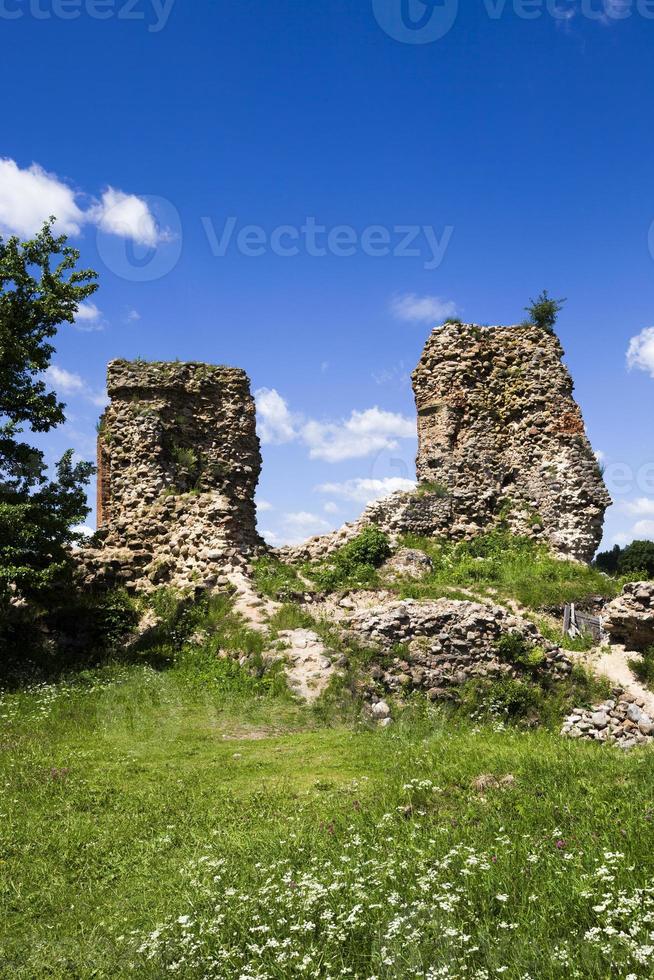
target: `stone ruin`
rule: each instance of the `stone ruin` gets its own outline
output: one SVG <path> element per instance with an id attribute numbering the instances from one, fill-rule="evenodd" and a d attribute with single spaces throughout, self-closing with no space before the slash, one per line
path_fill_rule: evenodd
<path id="1" fill-rule="evenodd" d="M 397 493 L 368 507 L 359 520 L 298 547 L 277 551 L 286 560 L 320 559 L 373 523 L 397 540 L 403 534 L 469 539 L 501 523 L 516 533 L 547 542 L 558 555 L 589 562 L 601 538 L 604 513 L 610 500 L 588 439 L 558 338 L 534 326 L 484 328 L 455 322 L 433 330 L 413 377 L 418 420 L 417 491 Z M 101 421 L 98 443 L 98 534 L 79 557 L 86 583 L 103 580 L 145 590 L 160 584 L 211 586 L 265 548 L 257 534 L 254 495 L 262 463 L 248 376 L 240 369 L 196 363 L 152 363 L 118 360 L 108 364 L 108 387 L 111 403 Z"/>
<path id="2" fill-rule="evenodd" d="M 480 328 L 473 325 L 451 324 L 432 332 L 413 377 L 418 419 L 417 481 L 438 484 L 452 502 L 450 532 L 456 538 L 477 534 L 503 518 L 514 533 L 545 539 L 556 554 L 590 562 L 601 540 L 605 510 L 611 502 L 596 459 L 586 435 L 581 412 L 573 397 L 573 381 L 562 360 L 564 352 L 556 335 L 534 326 Z"/>
<path id="3" fill-rule="evenodd" d="M 108 391 L 111 401 L 100 422 L 98 440 L 97 534 L 80 556 L 82 571 L 88 583 L 103 581 L 141 589 L 169 583 L 179 587 L 215 584 L 225 571 L 244 564 L 264 544 L 257 535 L 254 495 L 261 468 L 260 444 L 256 432 L 255 408 L 247 375 L 240 369 L 196 363 L 170 363 L 115 360 L 108 365 Z"/>
<path id="4" fill-rule="evenodd" d="M 417 492 L 399 492 L 368 507 L 360 519 L 336 531 L 280 552 L 290 561 L 322 558 L 358 534 L 366 525 L 375 524 L 395 539 L 404 534 L 445 537 L 456 540 L 470 539 L 501 523 L 515 533 L 546 542 L 559 557 L 590 562 L 601 540 L 605 510 L 611 502 L 595 456 L 586 435 L 581 412 L 573 397 L 573 380 L 562 361 L 563 350 L 556 336 L 534 326 L 482 328 L 471 324 L 452 323 L 432 330 L 413 378 L 418 421 Z"/>

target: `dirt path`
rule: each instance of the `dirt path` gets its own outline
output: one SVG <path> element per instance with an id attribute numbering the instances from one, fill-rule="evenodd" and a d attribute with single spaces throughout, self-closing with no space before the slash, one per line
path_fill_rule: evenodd
<path id="1" fill-rule="evenodd" d="M 309 703 L 315 702 L 328 686 L 335 671 L 333 660 L 335 655 L 326 648 L 322 640 L 315 632 L 305 629 L 280 631 L 277 640 L 282 649 L 271 651 L 272 656 L 284 658 L 288 685 L 295 695 Z M 234 611 L 242 617 L 248 627 L 262 633 L 270 633 L 270 620 L 281 607 L 280 603 L 260 596 L 256 591 L 250 578 L 243 570 L 233 570 L 228 577 L 235 590 Z"/>
<path id="2" fill-rule="evenodd" d="M 228 580 L 235 590 L 234 605 L 234 611 L 241 616 L 250 628 L 259 632 L 268 632 L 270 618 L 281 608 L 280 604 L 270 599 L 264 599 L 254 589 L 251 579 L 244 571 L 234 570 L 228 574 Z"/>
<path id="3" fill-rule="evenodd" d="M 650 717 L 654 717 L 654 694 L 639 682 L 630 667 L 628 661 L 638 655 L 628 651 L 622 646 L 613 645 L 609 647 L 596 648 L 583 655 L 584 663 L 597 674 L 607 677 L 615 685 L 621 687 L 636 698 L 644 702 L 644 707 Z"/>

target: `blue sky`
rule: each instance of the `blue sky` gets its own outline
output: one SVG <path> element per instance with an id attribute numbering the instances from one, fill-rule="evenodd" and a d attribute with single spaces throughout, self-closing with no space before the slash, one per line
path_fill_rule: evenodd
<path id="1" fill-rule="evenodd" d="M 1 77 L 5 100 L 0 148 L 0 229 L 28 233 L 51 209 L 100 276 L 101 288 L 77 326 L 61 328 L 53 378 L 69 409 L 69 423 L 46 440 L 53 457 L 68 445 L 92 457 L 107 361 L 113 357 L 204 360 L 244 367 L 259 395 L 264 464 L 260 526 L 274 544 L 326 530 L 358 515 L 368 497 L 413 478 L 415 408 L 408 379 L 432 325 L 451 310 L 482 325 L 520 321 L 526 302 L 543 288 L 569 299 L 558 325 L 593 444 L 603 455 L 615 504 L 609 513 L 605 543 L 654 536 L 654 456 L 651 433 L 654 381 L 654 236 L 654 131 L 647 110 L 654 94 L 654 3 L 650 0 L 506 0 L 429 0 L 292 1 L 288 0 L 0 0 Z"/>

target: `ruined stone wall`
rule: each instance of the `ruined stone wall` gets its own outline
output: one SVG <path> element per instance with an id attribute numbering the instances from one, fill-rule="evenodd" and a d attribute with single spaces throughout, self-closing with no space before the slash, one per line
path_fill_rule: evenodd
<path id="1" fill-rule="evenodd" d="M 101 421 L 98 445 L 98 548 L 87 549 L 80 558 L 90 581 L 100 574 L 135 587 L 169 583 L 179 586 L 210 583 L 227 567 L 252 554 L 261 545 L 256 532 L 254 495 L 261 467 L 260 446 L 256 434 L 255 409 L 247 375 L 240 369 L 196 363 L 151 363 L 116 360 L 108 365 L 108 391 L 111 402 Z"/>
<path id="2" fill-rule="evenodd" d="M 468 540 L 501 524 L 518 534 L 545 541 L 557 555 L 590 562 L 601 539 L 604 515 L 610 499 L 586 434 L 580 410 L 573 397 L 573 382 L 562 360 L 563 351 L 556 336 L 534 326 L 481 328 L 475 325 L 451 324 L 433 330 L 413 376 L 418 422 L 417 476 L 420 487 L 415 493 L 399 492 L 368 507 L 359 519 L 332 533 L 280 551 L 280 556 L 289 561 L 318 560 L 337 549 L 373 523 L 395 540 L 405 533 Z"/>
<path id="3" fill-rule="evenodd" d="M 611 502 L 586 433 L 579 407 L 573 397 L 573 382 L 562 360 L 563 351 L 557 337 L 534 326 L 481 328 L 470 324 L 451 324 L 433 330 L 413 377 L 418 419 L 418 482 L 436 484 L 449 495 L 452 505 L 450 535 L 464 538 L 488 528 L 503 518 L 514 532 L 546 540 L 557 554 L 590 561 L 601 539 L 604 513 Z"/>

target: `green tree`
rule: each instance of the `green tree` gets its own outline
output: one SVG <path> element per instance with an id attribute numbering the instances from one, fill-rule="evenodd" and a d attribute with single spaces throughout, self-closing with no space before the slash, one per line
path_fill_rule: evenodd
<path id="1" fill-rule="evenodd" d="M 595 559 L 594 563 L 597 568 L 606 573 L 612 575 L 616 574 L 618 571 L 619 562 L 622 550 L 617 543 L 611 550 L 598 553 Z"/>
<path id="2" fill-rule="evenodd" d="M 525 309 L 529 315 L 529 321 L 549 333 L 554 333 L 554 326 L 566 300 L 562 299 L 556 300 L 549 297 L 547 290 L 544 290 L 537 299 L 530 299 L 530 305 Z"/>
<path id="3" fill-rule="evenodd" d="M 618 569 L 621 574 L 629 575 L 634 574 L 643 574 L 650 578 L 654 577 L 654 542 L 646 540 L 635 540 L 623 549 L 618 560 Z"/>
<path id="4" fill-rule="evenodd" d="M 48 478 L 44 454 L 19 438 L 26 425 L 32 433 L 47 432 L 64 421 L 64 406 L 47 386 L 42 374 L 49 366 L 54 349 L 50 342 L 62 322 L 74 320 L 79 303 L 97 290 L 96 272 L 76 269 L 80 252 L 66 244 L 66 236 L 53 236 L 52 217 L 32 240 L 22 243 L 15 237 L 0 241 L 0 614 L 12 595 L 31 597 L 53 586 L 70 564 L 68 546 L 78 538 L 73 529 L 88 515 L 85 487 L 93 470 L 92 463 L 73 463 L 72 450 L 65 453 L 57 465 L 55 479 Z"/>

